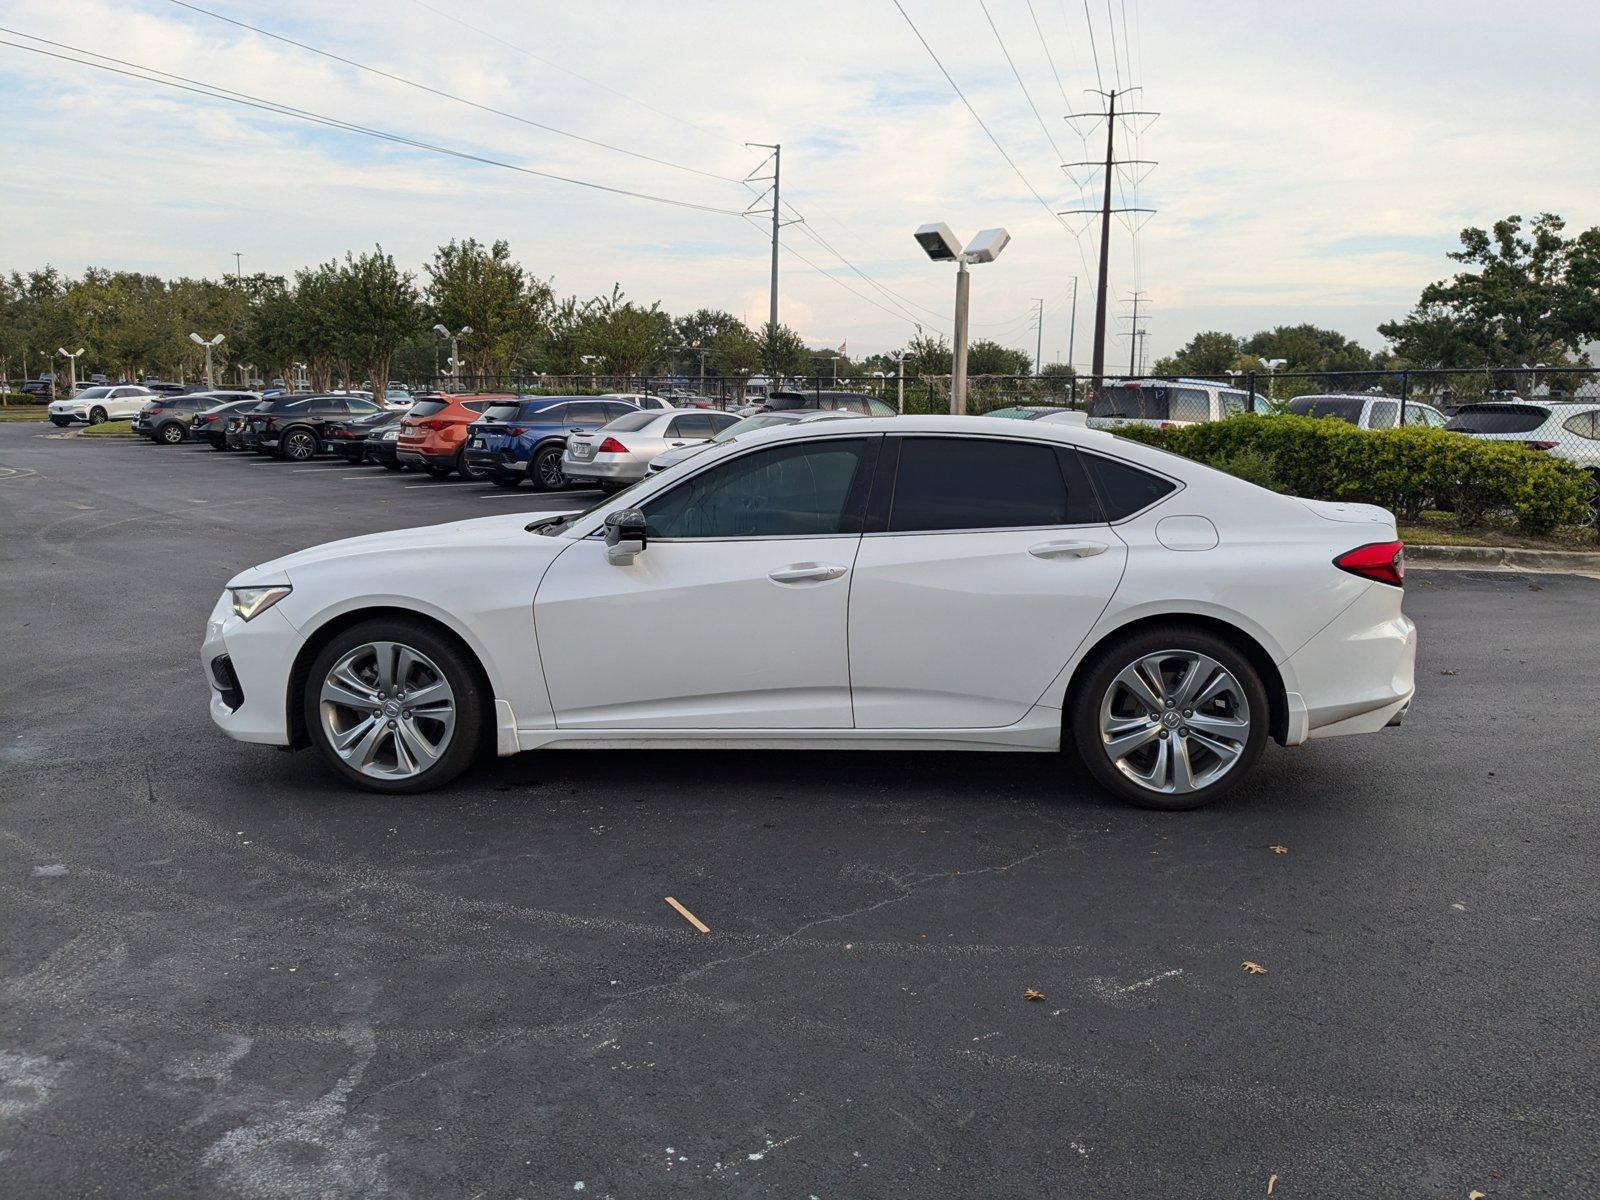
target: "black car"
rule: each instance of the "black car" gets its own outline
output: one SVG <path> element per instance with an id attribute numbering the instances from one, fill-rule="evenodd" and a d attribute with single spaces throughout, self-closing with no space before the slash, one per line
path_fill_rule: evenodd
<path id="1" fill-rule="evenodd" d="M 771 393 L 764 402 L 747 410 L 741 410 L 744 415 L 752 415 L 757 412 L 811 410 L 842 410 L 866 416 L 895 416 L 895 407 L 871 395 L 842 391 L 822 390 L 818 391 L 780 391 Z"/>
<path id="2" fill-rule="evenodd" d="M 21 386 L 21 394 L 47 398 L 53 398 L 56 384 L 54 374 L 47 374 L 34 379 L 24 381 Z"/>
<path id="3" fill-rule="evenodd" d="M 247 397 L 218 404 L 213 401 L 214 407 L 207 408 L 195 415 L 190 424 L 190 435 L 197 440 L 204 441 L 215 450 L 222 451 L 229 449 L 226 438 L 231 421 L 242 416 L 263 402 L 255 397 Z"/>
<path id="4" fill-rule="evenodd" d="M 242 399 L 255 400 L 249 393 L 227 392 L 197 392 L 187 394 L 158 396 L 143 405 L 132 426 L 132 432 L 158 442 L 171 445 L 181 443 L 189 434 L 192 423 L 199 414 L 230 400 Z"/>
<path id="5" fill-rule="evenodd" d="M 328 450 L 343 457 L 352 464 L 358 464 L 366 460 L 368 442 L 386 429 L 397 428 L 401 419 L 405 414 L 403 410 L 384 410 L 374 413 L 326 422 L 322 440 Z"/>
<path id="6" fill-rule="evenodd" d="M 245 417 L 251 433 L 250 445 L 259 452 L 296 461 L 306 461 L 325 449 L 325 435 L 329 424 L 346 421 L 352 417 L 374 414 L 385 410 L 371 401 L 346 395 L 283 396 L 265 402 Z"/>

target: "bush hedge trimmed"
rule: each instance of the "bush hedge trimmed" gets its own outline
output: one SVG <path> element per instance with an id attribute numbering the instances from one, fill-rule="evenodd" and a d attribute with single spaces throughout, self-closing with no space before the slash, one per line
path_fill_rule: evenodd
<path id="1" fill-rule="evenodd" d="M 1588 473 L 1550 455 L 1510 443 L 1486 441 L 1422 426 L 1368 432 L 1336 418 L 1243 415 L 1215 422 L 1165 428 L 1132 425 L 1117 431 L 1123 436 L 1169 450 L 1277 490 L 1308 498 L 1365 502 L 1380 505 L 1411 521 L 1425 509 L 1451 509 L 1459 525 L 1474 526 L 1491 514 L 1511 513 L 1524 533 L 1544 534 L 1559 525 L 1581 523 L 1587 513 L 1594 484 Z"/>

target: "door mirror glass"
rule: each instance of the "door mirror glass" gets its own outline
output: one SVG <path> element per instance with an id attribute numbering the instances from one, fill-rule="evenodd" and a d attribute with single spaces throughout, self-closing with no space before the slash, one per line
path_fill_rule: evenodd
<path id="1" fill-rule="evenodd" d="M 646 517 L 639 509 L 623 509 L 611 513 L 606 517 L 604 525 L 608 561 L 619 565 L 631 563 L 635 555 L 646 548 Z"/>

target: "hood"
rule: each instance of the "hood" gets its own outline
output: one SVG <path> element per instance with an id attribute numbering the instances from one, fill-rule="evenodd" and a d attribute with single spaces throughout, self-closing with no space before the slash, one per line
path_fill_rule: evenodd
<path id="1" fill-rule="evenodd" d="M 408 556 L 439 549 L 464 550 L 511 544 L 532 549 L 547 545 L 554 551 L 565 544 L 558 538 L 545 538 L 526 529 L 531 520 L 567 515 L 559 512 L 504 514 L 429 526 L 390 531 L 324 543 L 248 568 L 229 581 L 229 587 L 288 580 L 292 583 L 295 571 L 319 564 L 379 556 Z"/>

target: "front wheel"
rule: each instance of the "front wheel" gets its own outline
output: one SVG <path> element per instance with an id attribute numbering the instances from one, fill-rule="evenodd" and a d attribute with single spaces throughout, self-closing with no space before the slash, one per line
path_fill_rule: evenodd
<path id="1" fill-rule="evenodd" d="M 1094 653 L 1067 715 L 1070 734 L 1090 774 L 1111 793 L 1140 807 L 1168 810 L 1196 809 L 1220 798 L 1246 775 L 1264 748 L 1270 721 L 1270 703 L 1258 672 L 1232 644 L 1206 631 L 1180 625 L 1156 627 L 1114 642 Z"/>
<path id="2" fill-rule="evenodd" d="M 540 450 L 536 453 L 529 467 L 529 474 L 537 491 L 553 491 L 562 489 L 567 482 L 561 468 L 563 450 L 562 446 L 551 446 Z"/>
<path id="3" fill-rule="evenodd" d="M 386 470 L 393 472 L 398 472 L 404 470 L 404 465 L 396 461 L 392 461 L 385 459 L 377 459 L 379 465 Z"/>
<path id="4" fill-rule="evenodd" d="M 67 427 L 72 423 L 70 418 L 55 417 L 53 416 L 49 418 L 52 424 L 58 427 L 63 428 Z"/>
<path id="5" fill-rule="evenodd" d="M 157 435 L 160 442 L 169 445 L 181 444 L 185 437 L 185 429 L 180 423 L 170 422 L 161 427 Z"/>
<path id="6" fill-rule="evenodd" d="M 106 422 L 108 418 L 106 410 L 102 407 L 96 406 L 89 411 L 88 422 L 91 426 Z"/>

